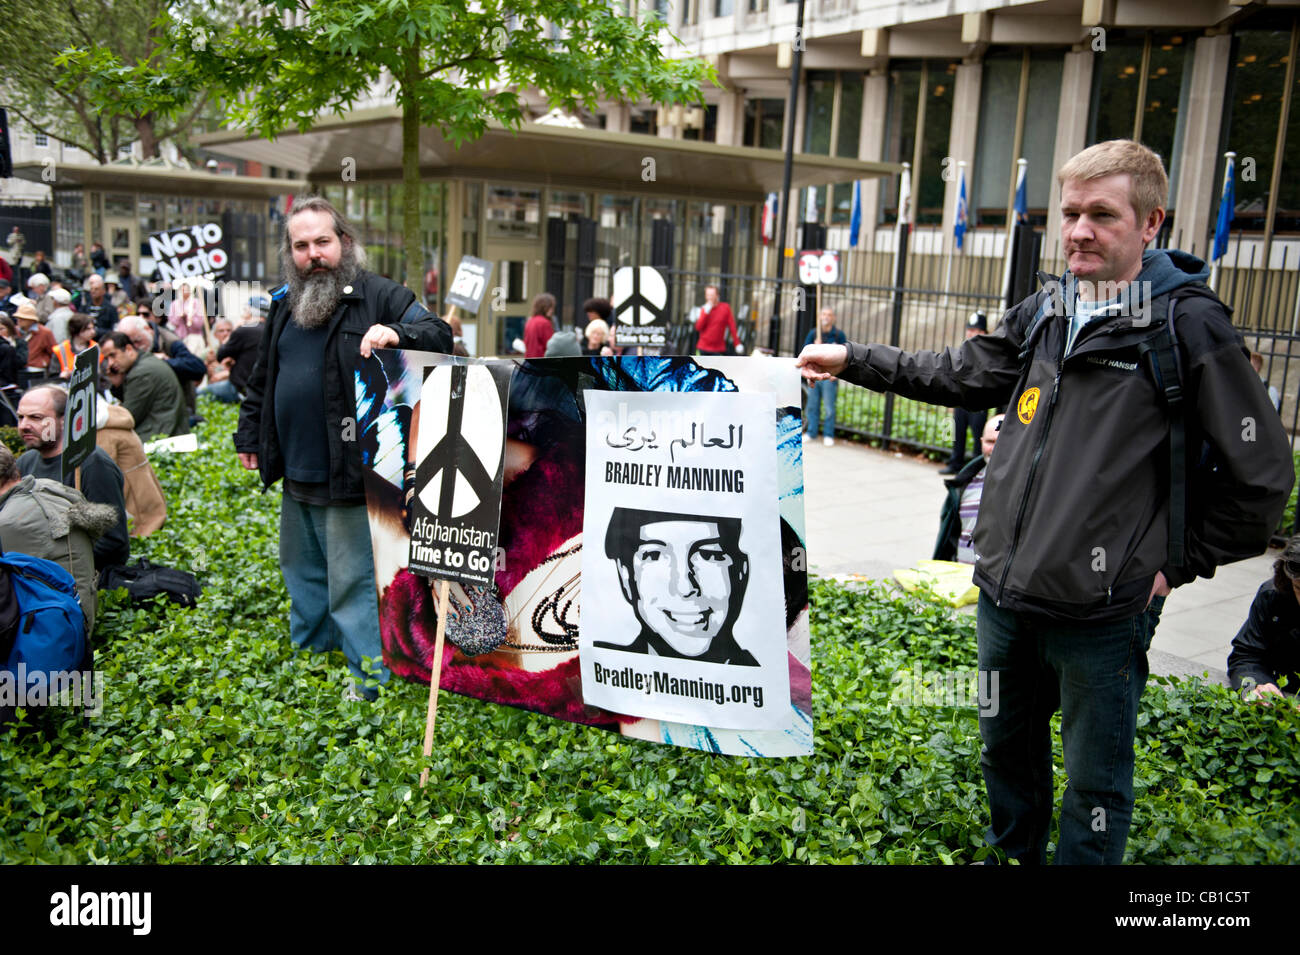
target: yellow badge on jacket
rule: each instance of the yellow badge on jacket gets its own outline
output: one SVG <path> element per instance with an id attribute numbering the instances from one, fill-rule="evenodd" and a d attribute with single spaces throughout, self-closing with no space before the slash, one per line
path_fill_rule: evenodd
<path id="1" fill-rule="evenodd" d="M 1032 387 L 1023 392 L 1017 403 L 1017 413 L 1020 420 L 1026 425 L 1030 423 L 1035 414 L 1040 395 L 1040 388 Z"/>

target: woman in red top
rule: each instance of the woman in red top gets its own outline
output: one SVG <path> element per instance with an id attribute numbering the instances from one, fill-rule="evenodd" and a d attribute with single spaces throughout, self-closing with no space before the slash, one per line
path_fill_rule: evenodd
<path id="1" fill-rule="evenodd" d="M 535 297 L 532 303 L 532 316 L 526 323 L 524 332 L 525 352 L 527 358 L 540 358 L 545 356 L 546 346 L 555 331 L 553 317 L 556 307 L 556 298 L 548 293 L 541 293 Z"/>
<path id="2" fill-rule="evenodd" d="M 704 291 L 706 301 L 695 324 L 695 328 L 698 333 L 697 352 L 701 355 L 725 355 L 742 352 L 734 317 L 728 304 L 719 301 L 719 292 L 716 285 L 707 285 Z M 727 344 L 728 335 L 734 350 L 728 350 Z"/>

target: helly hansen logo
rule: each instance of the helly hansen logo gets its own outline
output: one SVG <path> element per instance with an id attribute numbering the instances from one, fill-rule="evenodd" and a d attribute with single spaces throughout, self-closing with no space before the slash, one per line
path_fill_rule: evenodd
<path id="1" fill-rule="evenodd" d="M 1126 371 L 1136 371 L 1138 367 L 1138 362 L 1126 362 L 1113 359 L 1107 359 L 1095 356 L 1090 356 L 1087 360 L 1090 364 L 1095 364 Z"/>

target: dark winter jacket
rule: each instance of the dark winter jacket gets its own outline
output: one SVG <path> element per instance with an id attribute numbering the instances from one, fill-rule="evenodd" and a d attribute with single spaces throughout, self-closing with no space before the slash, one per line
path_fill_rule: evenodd
<path id="1" fill-rule="evenodd" d="M 975 336 L 943 352 L 906 353 L 891 346 L 850 344 L 845 380 L 944 406 L 1010 408 L 988 467 L 974 543 L 979 556 L 973 578 L 984 593 L 1004 608 L 1067 620 L 1103 621 L 1131 616 L 1146 606 L 1157 571 L 1174 587 L 1214 572 L 1216 566 L 1261 553 L 1277 524 L 1294 478 L 1289 444 L 1224 306 L 1201 284 L 1206 272 L 1201 260 L 1177 251 L 1151 251 L 1115 313 L 1086 325 L 1068 357 L 1063 354 L 1072 297 L 1042 290 L 1008 311 L 993 334 Z M 1205 448 L 1217 466 L 1194 469 L 1188 490 L 1186 561 L 1179 567 L 1169 565 L 1169 414 L 1141 346 L 1158 337 L 1173 292 L 1189 450 Z M 1068 290 L 1074 281 L 1067 274 L 1060 285 Z"/>
<path id="2" fill-rule="evenodd" d="M 1300 689 L 1300 605 L 1289 586 L 1285 592 L 1279 592 L 1272 580 L 1260 587 L 1250 609 L 1247 619 L 1233 640 L 1228 662 L 1228 674 L 1234 689 L 1240 689 L 1245 678 L 1252 679 L 1256 686 L 1270 683 L 1277 685 L 1280 677 L 1286 677 L 1285 693 L 1295 695 Z"/>
<path id="3" fill-rule="evenodd" d="M 419 304 L 411 290 L 363 270 L 345 290 L 340 303 L 329 320 L 324 381 L 330 466 L 329 486 L 331 501 L 361 500 L 364 496 L 360 444 L 353 434 L 356 430 L 355 375 L 362 338 L 373 325 L 382 324 L 398 334 L 397 348 L 449 353 L 453 345 L 450 327 Z M 274 399 L 278 369 L 278 342 L 291 313 L 284 286 L 274 291 L 257 361 L 250 376 L 234 442 L 237 452 L 257 454 L 261 479 L 267 487 L 284 476 L 284 461 L 275 421 Z"/>

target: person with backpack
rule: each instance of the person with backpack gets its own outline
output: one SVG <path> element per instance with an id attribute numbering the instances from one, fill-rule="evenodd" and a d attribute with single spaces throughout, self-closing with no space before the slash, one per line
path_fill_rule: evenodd
<path id="1" fill-rule="evenodd" d="M 0 444 L 0 547 L 6 553 L 14 552 L 53 561 L 63 567 L 74 579 L 87 634 L 92 634 L 96 609 L 97 579 L 93 543 L 115 527 L 120 518 L 112 506 L 89 503 L 81 493 L 58 482 L 21 475 L 13 453 Z"/>
<path id="2" fill-rule="evenodd" d="M 1068 785 L 1062 802 L 1056 863 L 1121 863 L 1132 816 L 1134 749 L 1138 703 L 1148 675 L 1147 651 L 1169 590 L 1265 549 L 1295 480 L 1288 440 L 1223 305 L 1205 286 L 1205 263 L 1177 250 L 1145 250 L 1164 222 L 1168 182 L 1160 157 L 1132 140 L 1098 143 L 1073 157 L 1058 171 L 1066 274 L 1006 312 L 996 330 L 939 353 L 857 344 L 806 347 L 797 362 L 811 381 L 836 376 L 875 389 L 946 406 L 1009 408 L 986 477 L 974 536 L 979 668 L 998 679 L 992 705 L 981 709 L 982 765 L 991 812 L 987 841 L 1023 863 L 1045 862 L 1054 800 L 1050 719 L 1060 709 Z"/>

